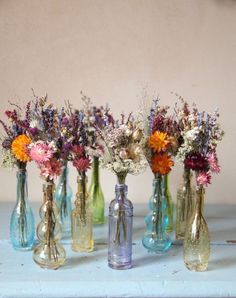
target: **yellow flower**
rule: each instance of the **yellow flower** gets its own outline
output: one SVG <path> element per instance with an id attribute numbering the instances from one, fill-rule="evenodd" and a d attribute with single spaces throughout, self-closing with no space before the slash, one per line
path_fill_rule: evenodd
<path id="1" fill-rule="evenodd" d="M 29 154 L 28 156 L 26 149 L 26 146 L 30 144 L 31 142 L 30 137 L 29 139 L 26 135 L 22 134 L 22 135 L 17 136 L 13 141 L 11 145 L 11 149 L 13 154 L 16 158 L 18 160 L 22 162 L 26 162 L 30 160 Z"/>
<path id="2" fill-rule="evenodd" d="M 154 150 L 154 151 L 158 153 L 162 151 L 165 151 L 170 142 L 167 133 L 159 132 L 160 131 L 155 131 L 149 138 L 148 143 L 149 147 Z"/>
<path id="3" fill-rule="evenodd" d="M 162 154 L 156 154 L 152 159 L 152 170 L 154 174 L 159 173 L 163 175 L 168 174 L 171 170 L 171 168 L 174 164 L 174 162 L 172 161 L 170 156 L 166 153 Z"/>

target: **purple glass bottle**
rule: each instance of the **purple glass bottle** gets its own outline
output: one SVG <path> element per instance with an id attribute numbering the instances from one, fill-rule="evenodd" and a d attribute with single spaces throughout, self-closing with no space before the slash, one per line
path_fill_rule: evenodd
<path id="1" fill-rule="evenodd" d="M 117 184 L 115 189 L 116 197 L 110 204 L 109 209 L 109 225 L 108 260 L 108 265 L 113 269 L 128 269 L 132 267 L 132 236 L 133 214 L 133 206 L 131 202 L 127 198 L 127 193 L 128 187 L 124 184 Z"/>

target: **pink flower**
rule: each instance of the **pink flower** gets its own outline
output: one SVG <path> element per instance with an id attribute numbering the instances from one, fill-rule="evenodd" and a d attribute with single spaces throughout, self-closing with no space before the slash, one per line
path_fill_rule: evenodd
<path id="1" fill-rule="evenodd" d="M 208 160 L 210 167 L 210 168 L 212 172 L 217 174 L 220 173 L 220 167 L 218 163 L 218 159 L 215 152 L 211 152 L 213 153 L 209 153 L 208 156 Z"/>
<path id="2" fill-rule="evenodd" d="M 207 187 L 209 183 L 210 185 L 211 181 L 211 176 L 209 172 L 199 172 L 197 175 L 197 185 L 199 186 L 203 186 Z"/>
<path id="3" fill-rule="evenodd" d="M 50 160 L 55 152 L 55 149 L 51 143 L 49 144 L 47 144 L 41 141 L 37 141 L 39 142 L 34 143 L 29 146 L 29 154 L 32 160 L 39 164 L 44 163 Z"/>
<path id="4" fill-rule="evenodd" d="M 83 154 L 85 150 L 83 146 L 79 145 L 73 145 L 72 148 L 72 152 L 76 155 L 80 156 L 83 155 Z"/>
<path id="5" fill-rule="evenodd" d="M 45 178 L 50 178 L 48 179 L 53 180 L 55 179 L 61 174 L 62 168 L 62 162 L 54 158 L 50 160 L 40 164 L 41 176 Z"/>
<path id="6" fill-rule="evenodd" d="M 78 171 L 82 172 L 87 171 L 90 167 L 90 162 L 89 158 L 83 157 L 79 158 L 75 158 L 73 162 L 73 166 L 75 166 Z"/>

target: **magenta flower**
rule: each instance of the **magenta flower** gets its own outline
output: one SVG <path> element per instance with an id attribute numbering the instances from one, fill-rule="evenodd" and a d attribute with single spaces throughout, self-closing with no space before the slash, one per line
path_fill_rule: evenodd
<path id="1" fill-rule="evenodd" d="M 54 158 L 50 160 L 40 164 L 41 176 L 47 179 L 53 180 L 57 178 L 61 173 L 62 169 L 62 165 L 61 161 L 57 160 Z"/>
<path id="2" fill-rule="evenodd" d="M 209 183 L 210 185 L 211 181 L 211 176 L 209 172 L 199 172 L 197 175 L 196 181 L 197 179 L 197 185 L 200 186 L 205 187 L 203 186 L 207 187 Z"/>
<path id="3" fill-rule="evenodd" d="M 208 160 L 210 167 L 210 168 L 212 172 L 217 174 L 220 173 L 220 167 L 218 163 L 218 159 L 215 152 L 211 152 L 213 153 L 209 153 L 208 156 Z"/>
<path id="4" fill-rule="evenodd" d="M 72 151 L 75 155 L 79 156 L 83 155 L 85 150 L 83 146 L 79 145 L 73 145 L 72 147 Z"/>
<path id="5" fill-rule="evenodd" d="M 73 166 L 77 168 L 76 169 L 80 172 L 84 172 L 87 171 L 90 167 L 90 162 L 89 158 L 83 157 L 79 157 L 81 158 L 75 158 L 73 162 Z"/>
<path id="6" fill-rule="evenodd" d="M 190 153 L 185 159 L 184 163 L 185 167 L 196 171 L 207 171 L 209 167 L 208 161 L 205 156 L 204 156 L 199 153 Z"/>
<path id="7" fill-rule="evenodd" d="M 34 143 L 29 146 L 29 154 L 32 160 L 39 164 L 44 163 L 50 160 L 55 152 L 55 149 L 51 142 L 49 145 L 41 141 L 37 141 L 39 142 Z"/>

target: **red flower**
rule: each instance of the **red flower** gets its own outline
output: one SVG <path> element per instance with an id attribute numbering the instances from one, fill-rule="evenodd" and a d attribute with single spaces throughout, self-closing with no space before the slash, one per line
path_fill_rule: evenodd
<path id="1" fill-rule="evenodd" d="M 207 158 L 199 153 L 190 153 L 186 158 L 184 162 L 185 167 L 196 171 L 207 171 L 209 168 L 209 164 Z"/>
<path id="2" fill-rule="evenodd" d="M 83 172 L 87 171 L 90 167 L 91 164 L 89 158 L 83 157 L 79 157 L 81 158 L 75 158 L 73 162 L 73 166 L 75 166 L 78 171 Z"/>

